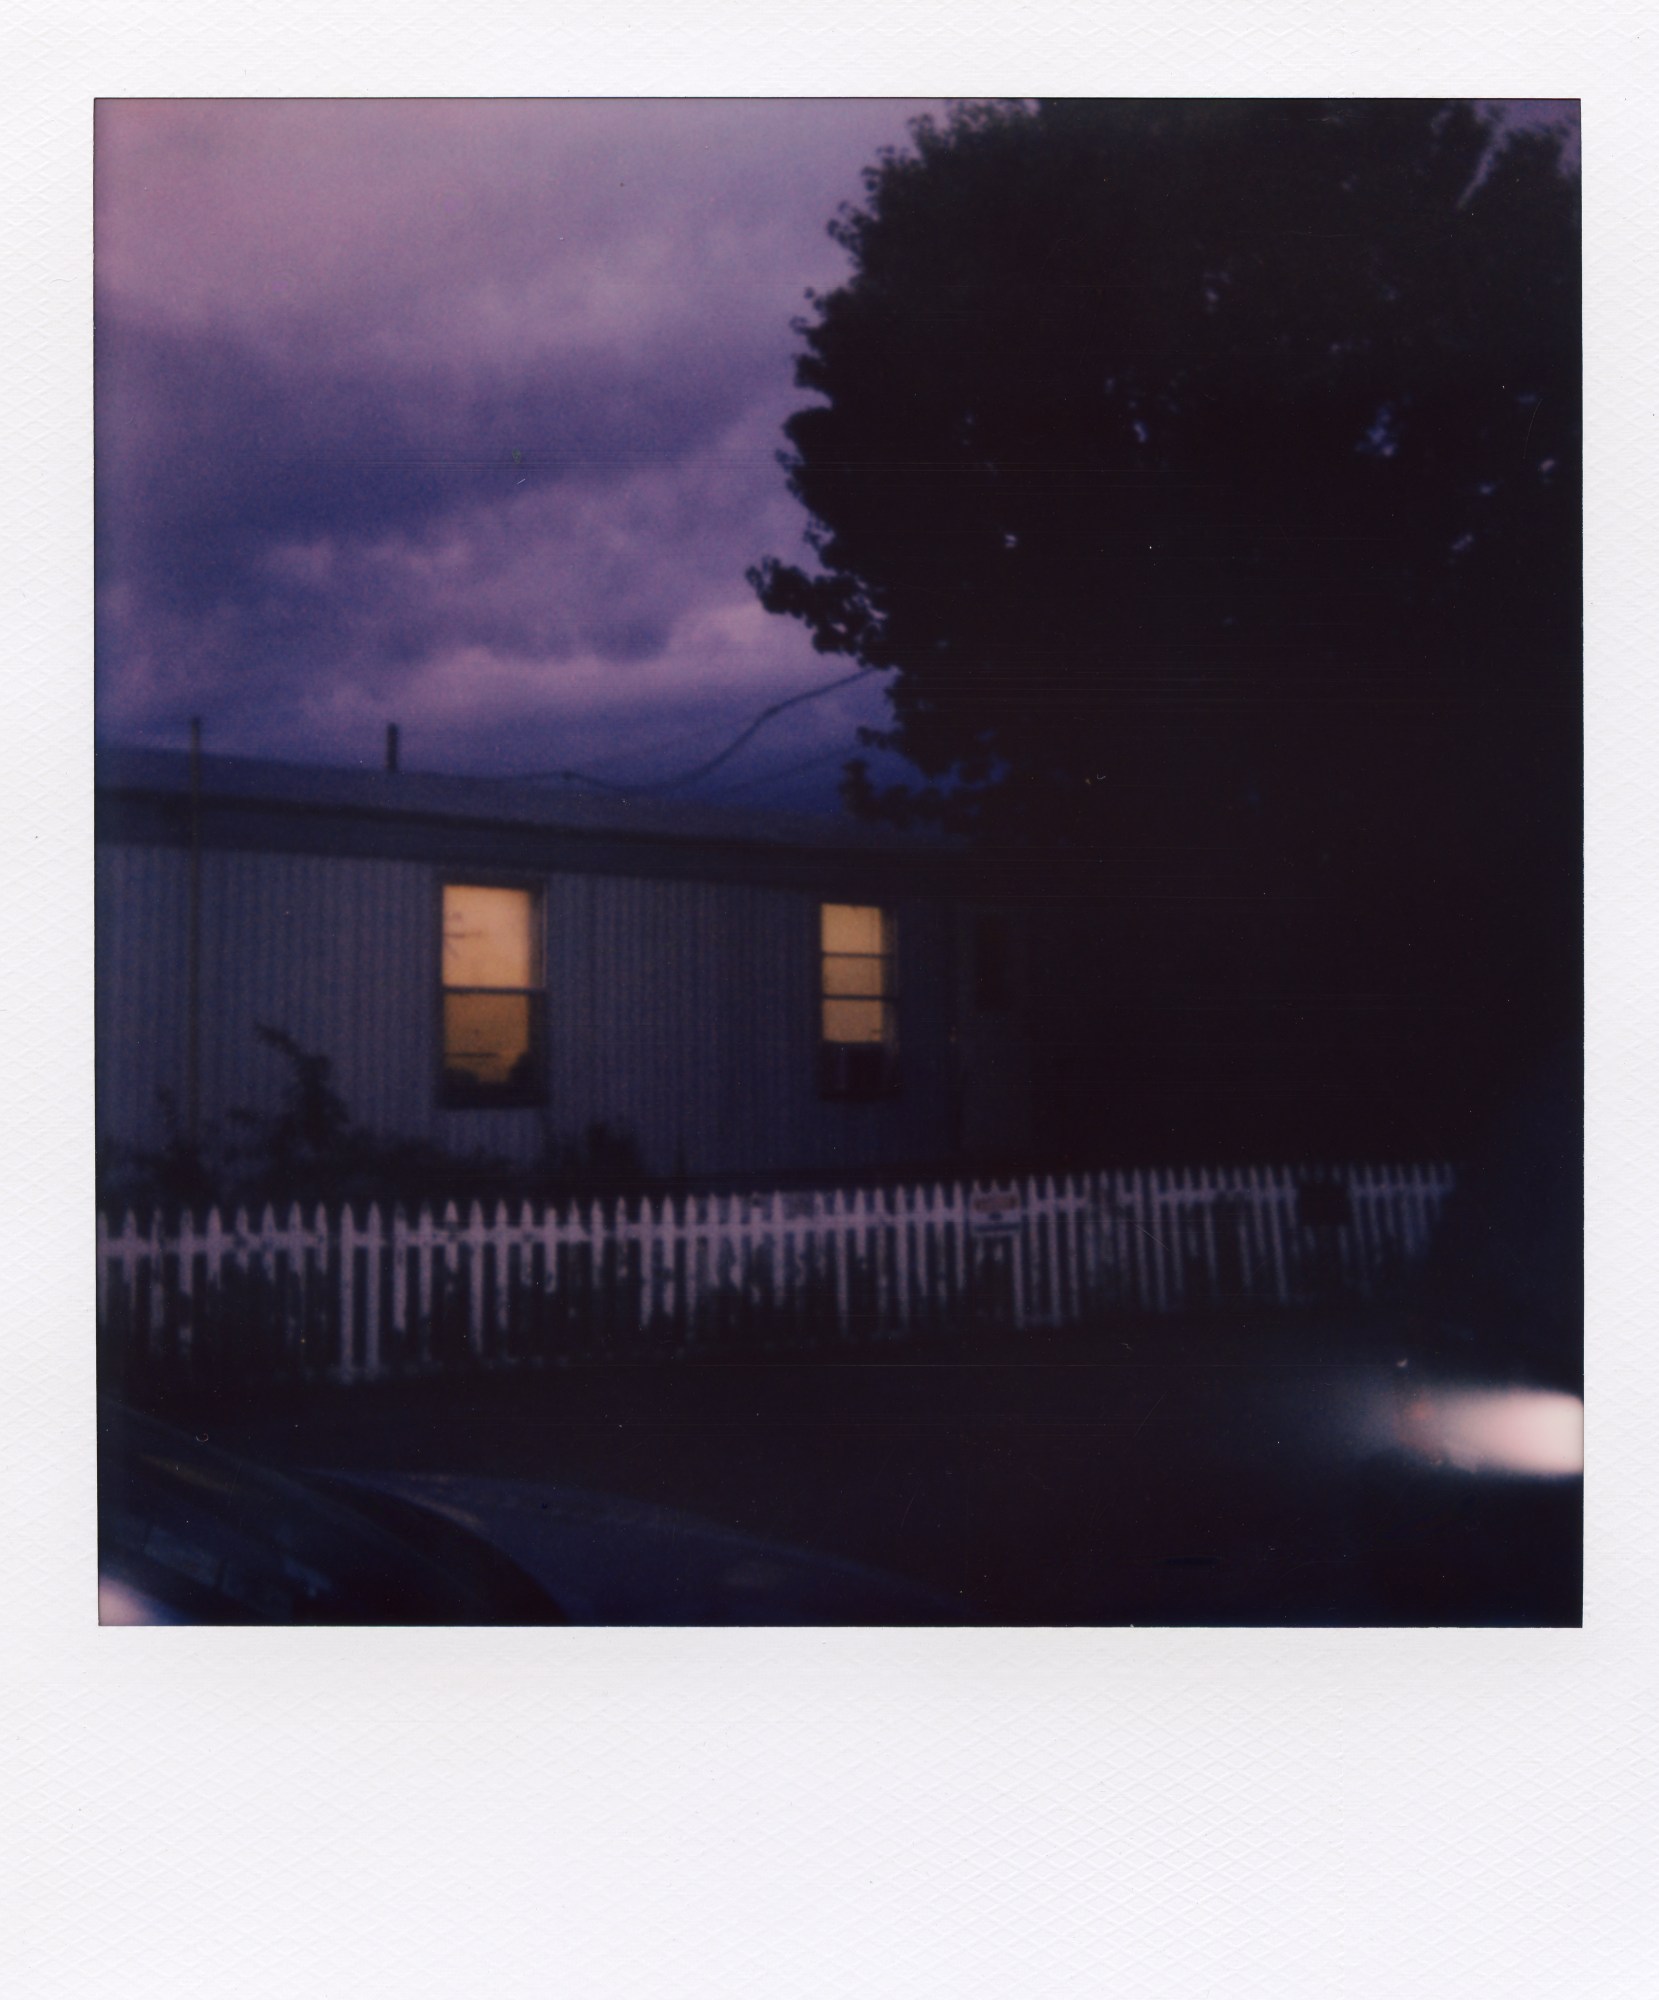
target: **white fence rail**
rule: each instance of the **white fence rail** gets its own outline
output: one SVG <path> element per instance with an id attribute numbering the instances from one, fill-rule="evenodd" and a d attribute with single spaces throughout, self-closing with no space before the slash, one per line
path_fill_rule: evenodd
<path id="1" fill-rule="evenodd" d="M 757 1346 L 827 1343 L 992 1322 L 1011 1327 L 1064 1324 L 1103 1310 L 1167 1313 L 1244 1300 L 1281 1306 L 1377 1295 L 1423 1255 L 1455 1176 L 1446 1166 L 1149 1170 L 881 1189 L 648 1198 L 554 1208 L 390 1209 L 185 1215 L 173 1229 L 98 1219 L 98 1309 L 101 1335 L 120 1359 L 231 1377 L 270 1372 L 355 1381 L 472 1359 L 487 1363 L 750 1342 Z"/>

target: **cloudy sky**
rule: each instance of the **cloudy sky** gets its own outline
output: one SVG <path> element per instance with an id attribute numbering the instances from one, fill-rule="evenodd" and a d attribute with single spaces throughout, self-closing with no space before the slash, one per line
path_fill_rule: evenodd
<path id="1" fill-rule="evenodd" d="M 763 614 L 743 579 L 764 554 L 798 555 L 803 518 L 775 461 L 782 418 L 797 405 L 790 320 L 847 269 L 824 226 L 880 146 L 901 142 L 917 104 L 894 101 L 588 102 L 109 102 L 99 106 L 96 153 L 99 410 L 99 736 L 105 742 L 180 744 L 199 713 L 210 749 L 332 763 L 378 763 L 388 720 L 401 724 L 406 767 L 462 773 L 578 768 L 620 782 L 661 780 L 707 759 L 764 706 L 847 671 L 813 652 L 801 627 Z M 882 719 L 875 682 L 794 707 L 698 788 L 736 803 L 829 805 L 857 722 Z"/>

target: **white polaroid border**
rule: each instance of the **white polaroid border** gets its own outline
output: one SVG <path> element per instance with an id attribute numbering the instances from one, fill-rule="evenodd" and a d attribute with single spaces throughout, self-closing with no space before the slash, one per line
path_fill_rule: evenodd
<path id="1" fill-rule="evenodd" d="M 1636 10 L 1413 0 L 1392 7 L 1180 0 L 1136 11 L 940 0 L 796 16 L 756 0 L 709 6 L 218 4 L 68 3 L 10 14 L 4 286 L 8 677 L 4 814 L 15 945 L 6 970 L 6 1555 L 5 1776 L 13 1915 L 0 1944 L 0 1980 L 18 1994 L 140 1996 L 763 1995 L 1262 1995 L 1635 1993 L 1653 1941 L 1644 1803 L 1653 1796 L 1652 1309 L 1637 1266 L 1653 1233 L 1652 845 L 1655 407 L 1651 371 L 1655 254 L 1652 44 Z M 1587 215 L 1590 1006 L 1588 1612 L 1584 1632 L 346 1633 L 98 1630 L 92 1577 L 90 147 L 97 95 L 1019 95 L 1070 94 L 1582 96 Z"/>

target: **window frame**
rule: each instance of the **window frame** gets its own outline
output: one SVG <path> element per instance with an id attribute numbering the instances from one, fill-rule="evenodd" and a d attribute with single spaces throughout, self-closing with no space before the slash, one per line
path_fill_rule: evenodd
<path id="1" fill-rule="evenodd" d="M 901 1081 L 900 1046 L 899 917 L 892 903 L 854 902 L 822 895 L 815 904 L 817 940 L 814 1006 L 820 1099 L 832 1102 L 872 1102 L 898 1095 Z M 824 943 L 825 911 L 831 907 L 874 911 L 880 920 L 882 949 L 879 953 L 833 952 Z M 838 999 L 873 1000 L 881 1007 L 882 1039 L 874 1042 L 837 1042 L 825 1032 L 824 1012 L 827 1001 Z M 883 969 L 877 994 L 830 993 L 827 967 L 830 959 L 877 959 Z"/>
<path id="2" fill-rule="evenodd" d="M 436 1093 L 439 1109 L 452 1111 L 535 1110 L 548 1101 L 547 974 L 546 884 L 542 877 L 487 869 L 446 871 L 438 879 L 434 896 Z M 527 895 L 530 916 L 529 967 L 535 983 L 527 987 L 494 987 L 450 986 L 444 978 L 444 931 L 447 892 L 461 889 L 509 890 Z M 453 994 L 502 994 L 524 998 L 528 1004 L 530 1076 L 526 1082 L 496 1085 L 460 1080 L 464 1073 L 453 1071 L 448 1061 L 447 999 Z"/>

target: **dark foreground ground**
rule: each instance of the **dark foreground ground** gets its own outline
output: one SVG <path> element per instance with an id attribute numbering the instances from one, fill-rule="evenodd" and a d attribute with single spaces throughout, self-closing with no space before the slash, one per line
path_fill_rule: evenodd
<path id="1" fill-rule="evenodd" d="M 217 1447 L 274 1468 L 533 1482 L 672 1508 L 724 1529 L 856 1562 L 921 1585 L 968 1622 L 1035 1624 L 1575 1624 L 1580 1616 L 1580 1480 L 1481 1473 L 1414 1460 L 1398 1448 L 1402 1416 L 1422 1376 L 1400 1368 L 1387 1331 L 1261 1321 L 1227 1327 L 1145 1325 L 999 1340 L 974 1347 L 867 1350 L 834 1358 L 586 1364 L 528 1375 L 476 1377 L 343 1391 L 233 1416 L 196 1414 L 190 1428 Z"/>

